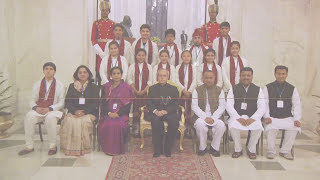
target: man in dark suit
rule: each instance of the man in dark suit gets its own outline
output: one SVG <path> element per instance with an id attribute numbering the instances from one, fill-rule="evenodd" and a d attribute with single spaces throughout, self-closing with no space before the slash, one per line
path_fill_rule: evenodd
<path id="1" fill-rule="evenodd" d="M 170 73 L 165 69 L 159 69 L 157 73 L 157 79 L 159 83 L 152 86 L 149 89 L 147 104 L 147 108 L 149 112 L 146 119 L 151 121 L 152 129 L 152 140 L 154 147 L 154 152 L 153 157 L 158 157 L 164 152 L 167 157 L 171 157 L 171 152 L 174 141 L 179 125 L 179 121 L 177 112 L 178 108 L 178 103 L 179 93 L 178 88 L 167 83 L 168 78 Z M 167 129 L 167 133 L 164 145 L 163 143 L 164 127 L 164 122 L 162 121 L 166 121 L 168 125 Z"/>
<path id="2" fill-rule="evenodd" d="M 188 41 L 188 38 L 187 33 L 186 35 L 184 31 L 182 31 L 181 38 L 181 47 L 182 51 L 186 50 L 186 45 Z"/>

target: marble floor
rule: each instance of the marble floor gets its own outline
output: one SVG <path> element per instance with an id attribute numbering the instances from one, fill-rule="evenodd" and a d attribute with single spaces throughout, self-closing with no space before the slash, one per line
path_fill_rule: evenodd
<path id="1" fill-rule="evenodd" d="M 45 141 L 41 142 L 38 135 L 33 136 L 36 140 L 35 147 L 35 152 L 22 157 L 17 155 L 18 151 L 23 148 L 24 140 L 23 130 L 16 130 L 9 138 L 0 140 L 0 180 L 68 180 L 72 179 L 79 180 L 104 180 L 111 162 L 112 157 L 104 155 L 102 152 L 94 152 L 81 157 L 70 157 L 58 152 L 55 156 L 47 156 L 48 146 L 45 134 L 44 137 Z M 240 180 L 244 179 L 249 180 L 282 180 L 286 179 L 291 180 L 315 180 L 320 179 L 320 136 L 308 130 L 303 130 L 303 133 L 297 137 L 295 148 L 295 161 L 289 161 L 278 156 L 273 160 L 268 160 L 265 156 L 260 156 L 255 160 L 249 160 L 247 156 L 243 156 L 238 159 L 232 159 L 231 154 L 223 154 L 221 157 L 213 158 L 223 180 L 230 180 L 235 179 Z M 232 152 L 233 143 L 231 141 L 230 146 Z M 243 145 L 246 139 L 244 136 Z M 266 148 L 265 143 L 263 148 Z"/>

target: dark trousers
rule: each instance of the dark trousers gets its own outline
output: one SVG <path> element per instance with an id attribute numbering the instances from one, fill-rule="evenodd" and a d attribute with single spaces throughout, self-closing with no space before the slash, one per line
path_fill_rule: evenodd
<path id="1" fill-rule="evenodd" d="M 161 154 L 164 149 L 164 153 L 171 153 L 171 151 L 177 132 L 179 126 L 179 122 L 178 117 L 176 113 L 172 113 L 164 116 L 163 117 L 159 117 L 153 114 L 151 119 L 152 131 L 152 140 L 154 147 L 154 152 L 157 153 Z M 166 121 L 168 125 L 166 138 L 163 147 L 163 137 L 165 132 L 164 125 L 164 121 Z"/>

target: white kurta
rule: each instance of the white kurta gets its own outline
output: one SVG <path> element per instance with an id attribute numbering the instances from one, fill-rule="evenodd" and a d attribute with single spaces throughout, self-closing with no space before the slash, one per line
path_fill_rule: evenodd
<path id="1" fill-rule="evenodd" d="M 133 58 L 131 46 L 130 42 L 129 42 L 125 40 L 123 41 L 125 42 L 124 49 L 124 57 L 126 58 L 127 64 L 131 64 L 134 63 L 132 58 Z M 109 55 L 109 46 L 110 42 L 111 42 L 113 41 L 108 41 L 105 47 L 105 52 L 104 50 L 105 56 L 103 57 L 109 57 L 110 53 Z M 121 42 L 120 40 L 116 40 L 120 46 L 120 42 Z"/>
<path id="2" fill-rule="evenodd" d="M 167 49 L 169 52 L 169 58 L 170 56 L 169 63 L 174 66 L 175 66 L 175 53 L 174 46 L 168 46 Z M 181 55 L 182 51 L 179 47 L 178 49 L 179 55 L 179 59 L 178 64 L 181 64 L 182 62 Z M 159 52 L 160 53 L 164 48 L 164 47 L 160 49 Z"/>
<path id="3" fill-rule="evenodd" d="M 152 62 L 151 66 L 153 67 L 160 62 L 159 61 L 158 47 L 156 43 L 152 42 L 153 50 Z M 149 47 L 148 43 L 149 44 L 147 40 L 147 42 L 144 47 L 144 45 L 143 44 L 141 40 L 141 46 L 139 47 L 145 49 L 147 53 L 146 56 L 146 62 L 148 62 Z M 131 50 L 132 50 L 131 55 L 132 53 L 132 61 L 134 61 L 135 57 L 134 59 L 135 53 L 135 47 L 137 43 L 138 39 L 137 40 L 133 42 Z M 129 63 L 131 64 L 135 63 L 133 62 Z"/>
<path id="4" fill-rule="evenodd" d="M 65 89 L 63 85 L 63 84 L 58 81 L 56 81 L 56 87 L 53 105 L 50 106 L 53 110 L 44 115 L 38 113 L 34 110 L 29 111 L 26 115 L 26 118 L 24 119 L 25 139 L 27 148 L 32 149 L 33 149 L 33 145 L 34 143 L 32 138 L 35 131 L 35 124 L 39 122 L 46 122 L 43 124 L 45 124 L 48 135 L 49 144 L 49 148 L 53 148 L 56 147 L 57 131 L 56 133 L 57 125 L 57 121 L 61 118 L 63 114 L 60 110 L 62 110 L 64 106 L 64 101 Z M 32 95 L 30 103 L 30 107 L 32 108 L 35 106 L 37 106 L 36 102 L 38 101 L 39 97 L 39 92 L 41 84 L 41 81 L 39 81 L 33 85 Z M 47 83 L 46 88 L 47 94 L 46 99 L 47 99 L 50 92 L 49 90 L 52 83 L 52 81 L 48 82 Z"/>
<path id="5" fill-rule="evenodd" d="M 274 118 L 270 116 L 269 101 L 268 89 L 267 86 L 263 89 L 264 97 L 265 97 L 266 109 L 264 116 L 264 118 L 271 118 L 272 122 L 271 124 L 266 125 L 265 130 L 267 131 L 273 129 L 277 129 L 277 130 L 281 129 L 292 130 L 296 130 L 300 132 L 301 132 L 301 128 L 299 127 L 294 126 L 294 121 L 301 121 L 301 104 L 299 94 L 297 89 L 295 88 L 293 92 L 292 101 L 292 103 L 293 117 L 283 118 L 285 119 Z"/>
<path id="6" fill-rule="evenodd" d="M 234 98 L 233 89 L 231 88 L 228 93 L 227 98 L 227 102 L 226 109 L 230 116 L 230 117 L 229 121 L 228 119 L 229 129 L 233 128 L 241 130 L 263 130 L 263 125 L 262 127 L 261 119 L 263 116 L 265 112 L 265 102 L 263 93 L 260 87 L 257 103 L 257 111 L 250 117 L 249 117 L 246 115 L 244 115 L 240 116 L 236 110 L 235 111 L 234 104 L 235 103 Z M 248 126 L 244 126 L 236 120 L 240 118 L 244 118 L 246 120 L 250 118 L 254 119 L 256 121 L 254 122 Z"/>
<path id="7" fill-rule="evenodd" d="M 228 92 L 232 85 L 230 81 L 230 57 L 228 57 L 224 59 L 221 67 L 222 68 L 223 82 L 223 88 L 225 92 Z M 240 79 L 240 66 L 238 60 L 238 58 L 234 58 L 236 74 L 235 72 L 235 84 L 238 84 Z M 249 61 L 242 57 L 241 58 L 243 63 L 243 67 L 247 67 L 249 66 L 248 62 Z"/>
<path id="8" fill-rule="evenodd" d="M 213 41 L 212 48 L 215 50 L 216 54 L 215 63 L 218 64 L 219 58 L 218 59 L 219 55 L 219 43 L 220 37 L 218 37 Z M 223 48 L 224 46 L 223 51 L 224 49 L 223 56 L 223 60 L 227 57 L 226 54 L 227 54 L 227 50 L 228 40 L 225 38 L 223 38 Z M 234 37 L 233 39 L 230 35 L 231 41 L 231 42 L 234 41 Z"/>
<path id="9" fill-rule="evenodd" d="M 198 105 L 198 95 L 196 90 L 194 90 L 192 96 L 192 109 L 197 116 L 199 117 L 196 121 L 194 125 L 198 137 L 200 142 L 199 145 L 199 150 L 203 150 L 206 149 L 207 145 L 207 138 L 208 126 L 212 126 L 212 138 L 211 147 L 217 151 L 219 151 L 220 143 L 222 137 L 226 129 L 226 127 L 223 121 L 219 119 L 221 117 L 225 110 L 225 102 L 224 93 L 222 90 L 219 96 L 219 104 L 218 108 L 215 112 L 211 113 L 210 106 L 207 93 L 207 102 L 205 111 L 202 111 Z M 212 125 L 205 122 L 205 118 L 208 118 L 206 117 L 210 117 L 215 121 Z"/>
<path id="10" fill-rule="evenodd" d="M 129 85 L 134 84 L 135 84 L 135 65 L 137 64 L 131 64 L 129 68 L 128 73 L 127 81 Z M 142 83 L 142 77 L 143 63 L 140 63 L 138 64 L 139 68 L 139 87 L 138 92 L 140 89 L 140 91 L 144 89 L 141 89 Z M 151 65 L 147 64 L 149 72 L 148 82 L 147 80 L 148 87 L 149 86 L 153 85 L 152 84 L 152 69 Z"/>
<path id="11" fill-rule="evenodd" d="M 64 106 L 64 102 L 65 88 L 63 84 L 57 80 L 56 81 L 56 87 L 54 99 L 53 105 L 49 106 L 54 110 L 52 111 L 56 111 L 56 114 L 58 118 L 61 118 L 62 114 L 63 113 L 58 110 L 61 110 Z M 41 80 L 34 84 L 32 91 L 32 95 L 30 103 L 30 107 L 32 108 L 35 106 L 37 106 L 36 102 L 38 101 L 39 97 L 39 92 L 41 84 Z M 46 88 L 47 92 L 48 90 L 46 98 L 47 99 L 50 92 L 49 89 L 52 83 L 52 81 L 48 82 L 47 83 Z M 43 116 L 45 115 L 40 115 L 39 113 L 39 116 Z"/>
<path id="12" fill-rule="evenodd" d="M 217 64 L 215 62 L 215 64 L 217 71 L 218 76 L 217 79 L 217 83 L 216 85 L 222 88 L 223 82 L 223 76 L 221 67 Z M 202 63 L 198 68 L 198 79 L 197 77 L 198 86 L 202 85 L 203 83 L 202 79 L 203 71 L 204 64 Z M 208 65 L 208 69 L 212 71 L 213 71 L 213 64 L 206 64 Z"/>
<path id="13" fill-rule="evenodd" d="M 203 62 L 203 57 L 205 52 L 202 52 L 202 48 L 201 46 L 197 47 L 195 45 L 191 53 L 192 55 L 192 59 L 193 65 L 197 66 L 196 67 L 200 66 Z M 206 47 L 205 45 L 205 49 L 208 49 L 207 45 Z M 190 47 L 189 51 L 191 49 Z"/>
<path id="14" fill-rule="evenodd" d="M 175 78 L 176 76 L 176 82 L 178 86 L 179 86 L 181 90 L 185 90 L 184 89 L 190 92 L 193 92 L 197 85 L 197 69 L 193 64 L 192 67 L 192 82 L 189 89 L 187 89 L 188 84 L 189 80 L 189 65 L 186 66 L 182 64 L 179 64 L 176 68 L 176 73 Z M 181 66 L 184 66 L 184 87 L 180 82 L 179 77 L 179 70 Z"/>
<path id="15" fill-rule="evenodd" d="M 218 109 L 214 112 L 212 113 L 210 109 L 210 105 L 208 99 L 208 94 L 207 97 L 207 102 L 205 111 L 202 111 L 198 105 L 198 95 L 196 90 L 194 90 L 192 94 L 192 109 L 195 114 L 201 119 L 204 121 L 207 117 L 211 117 L 214 121 L 214 123 L 212 124 L 208 124 L 206 125 L 212 126 L 217 125 L 215 124 L 219 121 L 217 120 L 222 116 L 224 112 L 226 107 L 225 96 L 223 90 L 221 92 L 219 96 L 219 104 Z"/>
<path id="16" fill-rule="evenodd" d="M 109 56 L 107 56 L 103 58 L 100 66 L 100 75 L 102 83 L 103 84 L 109 82 L 107 74 L 110 73 L 106 71 L 108 70 L 107 68 Z M 125 57 L 121 56 L 120 55 L 120 59 L 122 67 L 121 67 L 123 71 L 122 78 L 124 80 L 126 80 L 128 69 L 128 65 Z M 112 60 L 111 64 L 111 68 L 118 66 L 118 63 L 117 58 L 111 58 Z"/>
<path id="17" fill-rule="evenodd" d="M 174 66 L 170 64 L 169 63 L 170 67 L 170 79 L 167 80 L 169 80 L 175 83 L 176 83 L 176 70 Z M 153 84 L 157 82 L 157 76 L 158 64 L 154 66 L 152 71 L 153 75 Z M 165 69 L 167 69 L 167 64 L 162 64 L 162 68 Z"/>

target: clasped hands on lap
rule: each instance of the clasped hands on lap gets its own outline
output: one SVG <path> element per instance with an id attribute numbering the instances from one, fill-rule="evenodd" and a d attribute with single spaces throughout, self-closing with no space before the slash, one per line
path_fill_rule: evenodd
<path id="1" fill-rule="evenodd" d="M 254 121 L 255 123 L 255 120 L 251 118 L 250 118 L 246 120 L 244 118 L 240 118 L 236 120 L 240 123 L 240 124 L 244 126 L 248 126 L 252 124 Z"/>
<path id="2" fill-rule="evenodd" d="M 272 119 L 270 118 L 266 118 L 265 120 L 265 124 L 271 124 L 272 123 Z M 294 121 L 294 126 L 299 127 L 301 127 L 301 122 L 299 121 Z"/>
<path id="3" fill-rule="evenodd" d="M 158 111 L 157 109 L 154 113 L 157 115 L 155 116 L 161 117 L 168 114 L 168 112 L 164 110 Z"/>
<path id="4" fill-rule="evenodd" d="M 42 115 L 44 115 L 48 113 L 49 111 L 50 113 L 50 109 L 49 108 L 37 107 L 36 110 L 36 112 Z"/>

